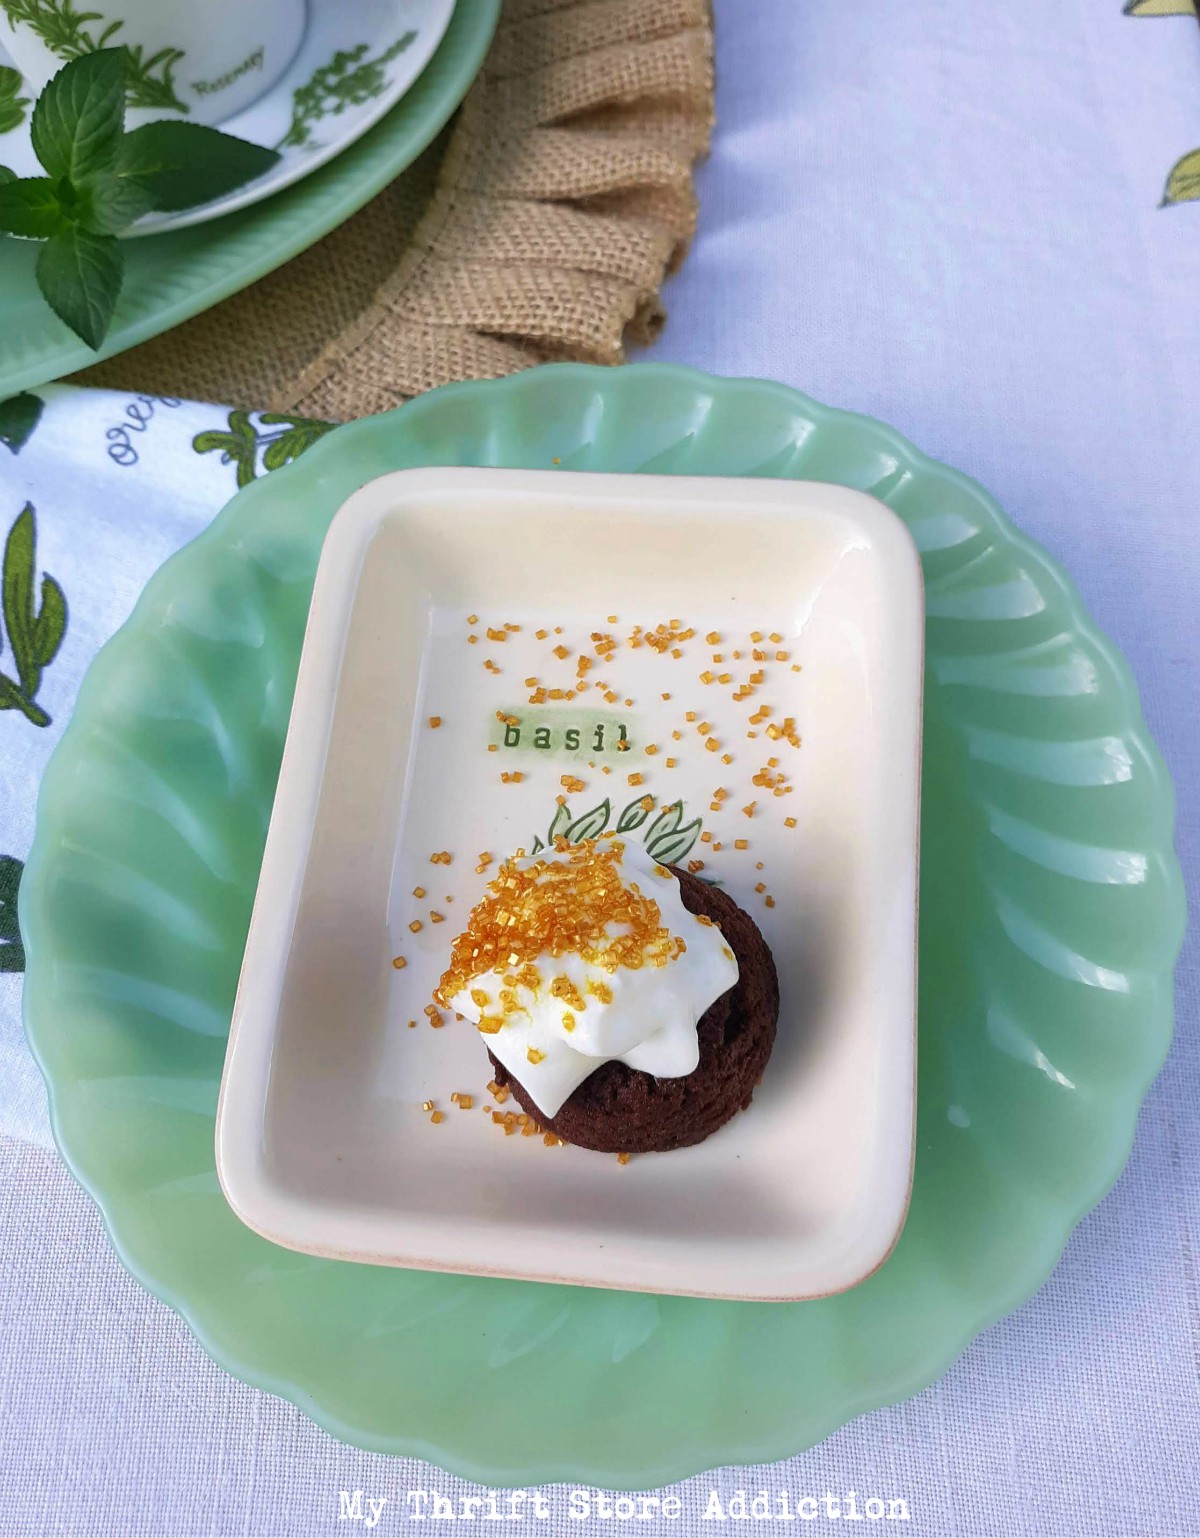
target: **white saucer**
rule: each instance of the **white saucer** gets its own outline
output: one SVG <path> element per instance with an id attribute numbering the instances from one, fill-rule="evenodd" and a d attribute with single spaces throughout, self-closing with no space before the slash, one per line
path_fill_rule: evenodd
<path id="1" fill-rule="evenodd" d="M 288 70 L 265 96 L 219 125 L 224 132 L 279 149 L 281 158 L 268 174 L 214 202 L 177 213 L 150 213 L 133 225 L 125 234 L 134 237 L 198 224 L 257 202 L 316 170 L 364 134 L 400 99 L 422 72 L 447 30 L 456 0 L 376 0 L 309 0 L 309 20 L 303 41 Z M 21 112 L 21 121 L 0 136 L 0 163 L 22 177 L 44 174 L 32 150 L 28 115 L 38 91 L 26 82 L 14 89 L 9 58 L 0 51 L 0 94 L 0 124 Z"/>

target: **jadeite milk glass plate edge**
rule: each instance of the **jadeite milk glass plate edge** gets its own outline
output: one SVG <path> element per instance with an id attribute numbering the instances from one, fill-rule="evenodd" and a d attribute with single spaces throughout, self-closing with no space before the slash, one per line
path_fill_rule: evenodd
<path id="1" fill-rule="evenodd" d="M 1128 1156 L 1139 1102 L 1166 1054 L 1172 1024 L 1171 967 L 1183 930 L 1182 880 L 1171 847 L 1173 796 L 1165 769 L 1145 730 L 1129 668 L 1087 620 L 1065 575 L 967 477 L 927 459 L 881 423 L 817 405 L 785 387 L 652 364 L 614 371 L 559 364 L 498 382 L 448 386 L 390 414 L 341 427 L 291 466 L 247 487 L 201 537 L 165 565 L 82 683 L 74 716 L 47 770 L 21 900 L 28 961 L 25 1005 L 28 1036 L 47 1080 L 56 1137 L 68 1163 L 99 1204 L 121 1258 L 146 1286 L 183 1315 L 211 1355 L 236 1376 L 292 1400 L 333 1434 L 366 1449 L 423 1456 L 470 1478 L 509 1485 L 573 1478 L 618 1488 L 653 1487 L 717 1464 L 778 1460 L 818 1441 L 856 1414 L 911 1396 L 938 1378 L 977 1332 L 1030 1297 L 1055 1264 L 1075 1223 L 1108 1191 Z M 1125 779 L 1140 787 L 1142 911 L 1123 991 L 1074 976 L 1067 983 L 1118 1002 L 1137 991 L 1139 1032 L 1118 1036 L 1099 1102 L 1093 1085 L 1069 1103 L 1090 1109 L 1091 1161 L 1028 1201 L 1028 1180 L 995 1177 L 995 1147 L 980 1166 L 987 1223 L 939 1197 L 967 1142 L 944 1154 L 943 1041 L 929 1022 L 930 1060 L 921 1073 L 927 1123 L 919 1133 L 917 1184 L 929 1187 L 893 1259 L 867 1284 L 842 1298 L 795 1306 L 673 1303 L 677 1301 L 415 1274 L 435 1354 L 443 1308 L 470 1352 L 499 1338 L 508 1357 L 463 1358 L 476 1372 L 522 1360 L 539 1375 L 538 1395 L 516 1395 L 499 1421 L 471 1416 L 468 1397 L 424 1377 L 400 1319 L 414 1401 L 393 1400 L 364 1357 L 355 1391 L 300 1343 L 262 1330 L 244 1276 L 184 1267 L 168 1247 L 187 1243 L 146 1205 L 147 1161 L 175 1154 L 115 1136 L 102 1073 L 88 1072 L 87 1053 L 110 1050 L 105 1024 L 95 1039 L 60 1027 L 71 982 L 69 896 L 73 816 L 92 754 L 133 701 L 127 680 L 159 665 L 164 619 L 196 637 L 238 630 L 232 571 L 310 582 L 325 525 L 347 493 L 380 473 L 418 463 L 549 463 L 556 455 L 566 467 L 794 476 L 841 481 L 875 492 L 925 531 L 932 626 L 990 625 L 965 618 L 953 584 L 937 574 L 936 527 L 974 523 L 1030 582 L 1014 596 L 1059 611 L 1130 754 Z M 163 1079 L 182 1105 L 161 1122 L 210 1162 L 174 1183 L 223 1206 L 211 1168 L 211 1117 L 222 1055 L 215 1054 L 209 1107 L 204 1068 Z M 354 1293 L 375 1306 L 398 1273 L 354 1266 L 336 1283 L 294 1272 L 307 1261 L 252 1239 L 254 1257 L 279 1288 L 314 1287 L 329 1319 L 354 1308 Z M 578 1383 L 580 1339 L 591 1342 L 589 1370 L 609 1375 L 630 1429 L 601 1429 L 545 1376 L 558 1350 L 565 1382 Z M 992 1083 L 1023 1055 L 1010 1021 L 984 1077 Z M 1054 944 L 1042 959 L 1051 989 L 1082 955 Z M 248 1242 L 227 1210 L 214 1225 L 236 1263 Z M 1046 859 L 1086 864 L 1090 846 L 1056 838 Z M 1020 1083 L 1040 1091 L 1048 1075 L 1031 1043 Z M 963 686 L 937 680 L 945 645 L 931 646 L 929 695 Z M 957 1221 L 979 1253 L 938 1251 Z M 277 691 L 271 730 L 281 741 L 291 681 Z M 1080 1136 L 1069 1118 L 1056 1153 L 1068 1165 Z M 293 679 L 303 617 L 280 666 Z M 926 789 L 926 823 L 936 831 L 939 800 Z M 75 918 L 88 922 L 85 887 L 75 890 Z M 374 1357 L 390 1338 L 366 1322 Z M 968 571 L 990 559 L 968 539 Z M 491 1324 L 477 1341 L 468 1324 L 478 1315 Z M 1009 603 L 1003 584 L 982 602 Z M 261 772 L 268 812 L 272 768 Z M 1039 1124 L 1019 1129 L 1038 1146 Z M 987 1244 L 1010 1263 L 997 1270 Z"/>

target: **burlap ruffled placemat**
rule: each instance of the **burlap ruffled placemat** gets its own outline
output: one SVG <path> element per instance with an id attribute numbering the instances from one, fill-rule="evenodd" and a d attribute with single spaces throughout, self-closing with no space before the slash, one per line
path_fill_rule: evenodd
<path id="1" fill-rule="evenodd" d="M 685 253 L 696 219 L 691 169 L 708 148 L 713 118 L 712 38 L 709 0 L 505 0 L 499 29 L 481 75 L 450 128 L 413 167 L 336 231 L 274 273 L 196 319 L 77 376 L 91 383 L 341 420 L 378 412 L 452 379 L 502 376 L 543 361 L 573 359 L 612 364 L 623 362 L 626 343 L 651 341 L 664 321 L 659 284 Z"/>

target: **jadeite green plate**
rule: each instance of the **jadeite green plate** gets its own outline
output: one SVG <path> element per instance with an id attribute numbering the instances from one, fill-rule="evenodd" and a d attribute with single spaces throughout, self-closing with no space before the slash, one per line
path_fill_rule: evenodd
<path id="1" fill-rule="evenodd" d="M 246 487 L 203 536 L 165 565 L 82 685 L 74 717 L 46 773 L 22 896 L 28 1033 L 49 1085 L 58 1141 L 70 1165 L 101 1206 L 119 1255 L 145 1284 L 184 1315 L 207 1350 L 232 1373 L 292 1400 L 337 1436 L 370 1449 L 419 1455 L 480 1481 L 519 1484 L 567 1478 L 622 1488 L 651 1487 L 717 1464 L 779 1459 L 818 1441 L 852 1416 L 915 1393 L 940 1375 L 977 1332 L 1028 1298 L 1055 1265 L 1072 1228 L 1109 1188 L 1127 1157 L 1139 1102 L 1164 1057 L 1172 1024 L 1172 964 L 1183 929 L 1182 883 L 1172 850 L 1173 795 L 1124 663 L 1097 633 L 1067 580 L 972 481 L 926 458 L 884 425 L 823 407 L 783 387 L 650 365 L 610 371 L 566 365 L 444 389 L 326 436 L 298 462 Z M 860 488 L 886 500 L 908 524 L 922 552 L 928 591 L 918 1149 L 912 1210 L 897 1250 L 870 1280 L 840 1297 L 794 1305 L 720 1303 L 361 1267 L 276 1249 L 241 1225 L 224 1203 L 214 1174 L 213 1123 L 227 1030 L 320 544 L 335 509 L 361 482 L 394 469 L 431 464 L 550 466 L 580 469 L 817 478 Z"/>
<path id="2" fill-rule="evenodd" d="M 448 30 L 425 70 L 392 110 L 376 126 L 324 167 L 261 203 L 198 226 L 126 242 L 126 277 L 111 331 L 103 348 L 94 353 L 62 324 L 41 299 L 33 277 L 38 244 L 0 236 L 0 399 L 65 375 L 145 341 L 216 304 L 297 255 L 350 216 L 404 170 L 429 145 L 462 100 L 480 68 L 498 21 L 500 0 L 458 0 Z"/>

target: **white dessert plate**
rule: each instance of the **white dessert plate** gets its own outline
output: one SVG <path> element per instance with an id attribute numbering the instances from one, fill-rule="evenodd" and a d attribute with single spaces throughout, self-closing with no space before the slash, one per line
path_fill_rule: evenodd
<path id="1" fill-rule="evenodd" d="M 428 468 L 385 475 L 353 494 L 334 519 L 322 554 L 229 1042 L 217 1122 L 216 1163 L 227 1199 L 245 1223 L 282 1246 L 348 1260 L 648 1291 L 758 1300 L 796 1300 L 845 1290 L 884 1261 L 903 1226 L 911 1182 L 915 1100 L 915 969 L 923 603 L 918 554 L 901 520 L 867 494 L 819 483 Z M 426 1013 L 453 940 L 501 856 L 562 830 L 573 839 L 616 827 L 664 861 L 700 866 L 756 918 L 776 956 L 782 1000 L 776 1049 L 752 1105 L 699 1147 L 619 1161 L 502 1126 L 482 1037 L 450 1014 L 435 1028 Z M 629 644 L 664 625 L 669 645 Z M 600 659 L 595 634 L 620 643 Z"/>
<path id="2" fill-rule="evenodd" d="M 211 203 L 177 213 L 148 213 L 124 232 L 125 239 L 198 224 L 258 202 L 318 169 L 363 135 L 405 94 L 428 64 L 449 25 L 456 0 L 309 0 L 307 26 L 301 43 L 287 70 L 263 96 L 218 124 L 222 131 L 279 151 L 280 158 L 267 174 Z M 30 109 L 38 91 L 20 77 L 3 47 L 8 27 L 0 13 L 0 164 L 22 177 L 44 175 L 34 153 L 30 133 Z M 62 43 L 64 60 L 101 45 L 102 22 L 94 26 L 95 14 L 72 17 L 71 37 Z M 189 94 L 185 57 L 161 82 L 186 105 Z M 131 126 L 161 114 L 132 106 L 128 120 Z"/>

